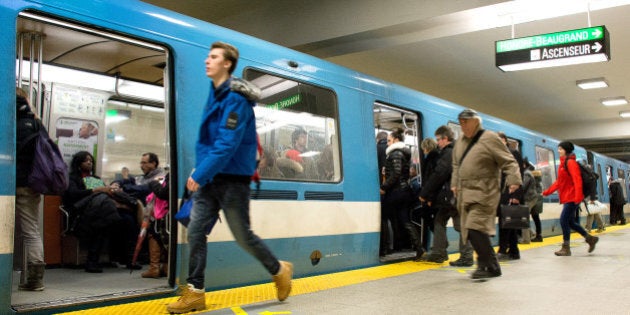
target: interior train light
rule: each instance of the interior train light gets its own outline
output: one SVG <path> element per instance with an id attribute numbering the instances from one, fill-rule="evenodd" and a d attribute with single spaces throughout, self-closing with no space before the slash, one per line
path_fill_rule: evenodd
<path id="1" fill-rule="evenodd" d="M 610 97 L 601 99 L 601 103 L 606 106 L 615 106 L 624 105 L 628 104 L 628 103 L 627 99 L 623 96 L 619 96 L 617 97 Z"/>
<path id="2" fill-rule="evenodd" d="M 625 118 L 630 118 L 630 111 L 620 111 L 619 113 L 620 117 Z"/>
<path id="3" fill-rule="evenodd" d="M 577 86 L 582 89 L 591 89 L 604 88 L 608 87 L 608 84 L 605 78 L 601 77 L 600 78 L 596 78 L 580 80 L 577 80 L 576 83 Z"/>

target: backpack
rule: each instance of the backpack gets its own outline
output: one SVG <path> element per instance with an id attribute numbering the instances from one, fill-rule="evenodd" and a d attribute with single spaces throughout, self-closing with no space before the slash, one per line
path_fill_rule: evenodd
<path id="1" fill-rule="evenodd" d="M 582 178 L 582 190 L 584 198 L 590 197 L 590 201 L 596 199 L 597 191 L 597 180 L 599 179 L 599 175 L 593 171 L 591 167 L 580 162 L 577 162 L 579 166 L 581 178 Z M 568 157 L 565 161 L 565 168 L 569 173 L 568 164 Z"/>
<path id="2" fill-rule="evenodd" d="M 25 139 L 18 150 L 22 150 L 29 142 L 35 141 L 35 146 L 31 173 L 28 177 L 28 186 L 36 192 L 43 194 L 58 195 L 62 195 L 68 187 L 68 168 L 64 161 L 57 145 L 49 137 L 48 132 L 38 119 L 37 122 L 38 131 L 32 134 Z"/>

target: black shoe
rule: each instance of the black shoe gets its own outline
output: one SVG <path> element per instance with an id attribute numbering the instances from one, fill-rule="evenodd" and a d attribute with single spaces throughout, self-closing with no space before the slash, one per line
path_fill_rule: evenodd
<path id="1" fill-rule="evenodd" d="M 501 270 L 499 269 L 487 270 L 489 269 L 478 269 L 471 275 L 471 279 L 483 279 L 497 277 L 501 276 Z"/>
<path id="2" fill-rule="evenodd" d="M 543 242 L 543 240 L 541 236 L 539 235 L 534 238 L 530 240 L 532 241 L 530 242 Z"/>
<path id="3" fill-rule="evenodd" d="M 509 254 L 508 256 L 508 260 L 519 260 L 520 258 L 520 254 L 512 255 L 514 254 Z"/>
<path id="4" fill-rule="evenodd" d="M 427 254 L 426 260 L 427 262 L 438 263 L 442 263 L 448 259 L 447 257 L 437 255 L 429 254 L 428 256 Z"/>
<path id="5" fill-rule="evenodd" d="M 450 266 L 459 267 L 468 267 L 473 266 L 474 263 L 472 259 L 465 259 L 459 258 L 458 260 L 454 261 L 450 261 L 449 264 Z"/>
<path id="6" fill-rule="evenodd" d="M 92 273 L 102 273 L 103 271 L 103 269 L 96 263 L 90 262 L 86 262 L 85 267 L 85 272 Z"/>
<path id="7" fill-rule="evenodd" d="M 126 269 L 137 270 L 143 269 L 142 268 L 142 266 L 138 264 L 137 263 L 132 265 L 133 264 L 129 263 L 126 265 Z"/>

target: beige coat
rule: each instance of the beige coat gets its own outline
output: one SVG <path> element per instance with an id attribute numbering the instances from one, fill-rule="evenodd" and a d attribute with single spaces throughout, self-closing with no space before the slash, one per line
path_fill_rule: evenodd
<path id="1" fill-rule="evenodd" d="M 506 173 L 506 185 L 522 185 L 518 164 L 512 155 L 495 132 L 486 130 L 479 139 L 472 147 L 460 165 L 459 161 L 472 139 L 463 136 L 455 142 L 453 153 L 453 169 L 451 185 L 457 188 L 457 207 L 461 217 L 462 236 L 466 241 L 468 229 L 474 229 L 489 235 L 495 235 L 495 220 L 497 207 L 500 199 L 500 181 L 501 173 Z M 480 124 L 475 134 L 482 128 Z"/>

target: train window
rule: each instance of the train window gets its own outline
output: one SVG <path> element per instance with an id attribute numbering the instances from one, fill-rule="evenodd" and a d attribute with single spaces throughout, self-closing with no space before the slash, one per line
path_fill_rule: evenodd
<path id="1" fill-rule="evenodd" d="M 30 91 L 32 104 L 48 130 L 51 138 L 57 142 L 68 164 L 76 152 L 87 151 L 93 155 L 97 174 L 107 184 L 121 175 L 123 166 L 127 166 L 131 175 L 144 175 L 139 163 L 144 152 L 152 152 L 158 154 L 160 167 L 169 165 L 171 159 L 169 155 L 167 90 L 163 82 L 168 82 L 169 52 L 167 48 L 99 28 L 94 28 L 32 12 L 22 12 L 17 19 L 15 69 L 17 86 Z M 47 266 L 45 281 L 47 289 L 39 294 L 25 294 L 17 290 L 19 281 L 13 281 L 11 305 L 20 312 L 44 306 L 66 305 L 111 299 L 126 295 L 136 295 L 140 292 L 159 293 L 170 291 L 167 280 L 143 282 L 139 271 L 130 277 L 124 264 L 130 261 L 129 250 L 115 258 L 112 254 L 119 246 L 126 250 L 136 243 L 137 233 L 126 231 L 128 238 L 119 243 L 109 242 L 109 246 L 103 248 L 96 264 L 109 267 L 103 273 L 93 274 L 84 273 L 81 267 L 85 264 L 87 252 L 84 235 L 70 233 L 66 228 L 81 221 L 67 221 L 60 210 L 61 198 L 57 196 L 46 196 L 42 204 L 47 213 L 40 219 L 44 232 L 44 259 Z M 23 270 L 26 265 L 23 259 L 22 246 L 16 246 L 14 254 L 14 270 Z M 142 216 L 140 207 L 131 208 L 127 227 L 137 227 Z M 139 254 L 139 261 L 146 266 L 148 254 L 144 248 Z M 78 283 L 72 279 L 92 279 Z M 99 241 L 108 242 L 108 236 L 103 236 Z M 110 262 L 123 262 L 122 268 Z M 163 234 L 168 239 L 169 230 Z"/>
<path id="2" fill-rule="evenodd" d="M 536 163 L 535 168 L 542 171 L 542 180 L 543 188 L 546 189 L 556 180 L 555 163 L 554 151 L 547 148 L 537 146 L 535 147 L 536 159 Z"/>
<path id="3" fill-rule="evenodd" d="M 257 85 L 262 91 L 262 97 L 255 109 L 257 129 L 264 152 L 259 168 L 259 173 L 263 179 L 308 181 L 321 182 L 339 182 L 341 177 L 340 147 L 338 129 L 338 107 L 336 97 L 333 91 L 319 87 L 251 69 L 245 69 L 243 77 Z"/>

